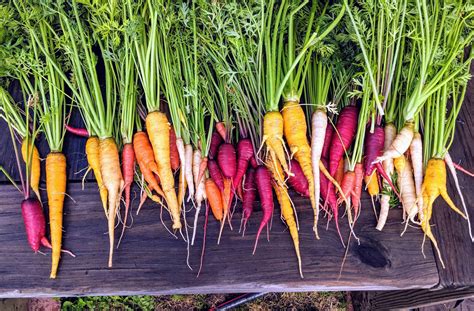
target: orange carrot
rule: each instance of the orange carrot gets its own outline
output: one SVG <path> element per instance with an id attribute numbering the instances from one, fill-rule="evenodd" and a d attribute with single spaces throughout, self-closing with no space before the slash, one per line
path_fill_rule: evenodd
<path id="1" fill-rule="evenodd" d="M 158 173 L 158 167 L 155 161 L 152 147 L 149 141 L 147 134 L 144 132 L 138 132 L 134 134 L 133 141 L 133 146 L 137 161 L 141 172 L 151 191 L 155 191 L 161 196 L 165 196 L 159 184 Z"/>
<path id="2" fill-rule="evenodd" d="M 46 184 L 48 201 L 52 251 L 52 265 L 50 278 L 56 278 L 60 257 L 62 240 L 63 220 L 63 208 L 66 189 L 67 178 L 66 175 L 66 158 L 63 153 L 53 152 L 46 157 Z"/>
<path id="3" fill-rule="evenodd" d="M 223 212 L 224 208 L 223 203 L 221 192 L 217 185 L 215 183 L 211 178 L 207 178 L 209 179 L 206 179 L 205 184 L 206 193 L 210 207 L 214 216 L 218 221 L 222 221 L 223 217 Z"/>

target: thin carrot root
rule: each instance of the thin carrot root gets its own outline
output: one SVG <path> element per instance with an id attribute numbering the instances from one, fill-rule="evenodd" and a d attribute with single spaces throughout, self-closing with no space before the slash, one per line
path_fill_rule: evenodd
<path id="1" fill-rule="evenodd" d="M 124 182 L 120 168 L 120 161 L 117 146 L 113 138 L 100 139 L 100 169 L 104 184 L 108 192 L 108 221 L 109 243 L 109 255 L 108 268 L 112 267 L 113 263 L 115 220 L 120 202 L 121 192 L 124 186 Z"/>
<path id="2" fill-rule="evenodd" d="M 453 166 L 458 170 L 471 177 L 474 177 L 474 173 L 466 169 L 460 165 L 456 163 L 453 162 Z"/>
<path id="3" fill-rule="evenodd" d="M 349 204 L 348 198 L 345 195 L 340 185 L 330 174 L 327 170 L 322 161 L 320 161 L 319 164 L 319 168 L 320 170 L 325 176 L 336 188 L 340 194 L 343 200 L 348 206 Z"/>
<path id="4" fill-rule="evenodd" d="M 86 152 L 87 159 L 89 166 L 93 170 L 95 178 L 97 182 L 99 190 L 101 200 L 105 215 L 108 219 L 108 210 L 107 203 L 108 193 L 107 189 L 104 185 L 100 168 L 100 145 L 98 137 L 92 136 L 87 139 L 85 148 Z"/>
<path id="5" fill-rule="evenodd" d="M 66 190 L 67 177 L 66 176 L 66 158 L 63 153 L 53 152 L 46 157 L 46 184 L 49 209 L 50 210 L 49 215 L 51 236 L 52 254 L 52 264 L 50 278 L 56 278 L 60 257 L 62 240 L 63 208 Z"/>
<path id="6" fill-rule="evenodd" d="M 172 217 L 173 224 L 172 228 L 175 230 L 179 230 L 182 226 L 180 218 L 180 208 L 174 187 L 174 178 L 171 167 L 170 158 L 170 149 L 169 134 L 170 126 L 166 116 L 164 113 L 155 111 L 148 114 L 146 120 L 146 125 L 149 138 L 153 148 L 156 163 L 158 164 L 158 171 L 166 201 Z"/>
<path id="7" fill-rule="evenodd" d="M 272 111 L 266 113 L 264 117 L 263 132 L 264 133 L 262 143 L 266 143 L 266 145 L 274 161 L 279 161 L 283 168 L 285 172 L 289 175 L 291 175 L 287 162 L 285 148 L 283 140 L 283 133 L 284 123 L 283 118 L 280 112 L 276 111 Z"/>

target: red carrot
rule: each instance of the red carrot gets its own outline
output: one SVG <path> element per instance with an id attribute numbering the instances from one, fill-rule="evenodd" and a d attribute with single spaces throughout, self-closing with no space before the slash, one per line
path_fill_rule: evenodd
<path id="1" fill-rule="evenodd" d="M 329 158 L 329 153 L 332 139 L 334 131 L 332 124 L 328 124 L 328 126 L 326 126 L 325 138 L 321 155 L 321 157 L 326 158 L 326 159 Z"/>
<path id="2" fill-rule="evenodd" d="M 119 245 L 124 233 L 126 226 L 130 204 L 130 193 L 132 182 L 133 184 L 135 169 L 135 155 L 133 145 L 129 143 L 123 146 L 122 155 L 122 173 L 124 180 L 124 184 L 123 188 L 125 197 L 125 213 L 123 222 L 123 226 L 120 238 L 118 244 Z"/>
<path id="3" fill-rule="evenodd" d="M 208 169 L 210 177 L 216 184 L 222 193 L 224 190 L 224 183 L 222 174 L 220 169 L 216 161 L 214 160 L 209 160 L 208 163 Z"/>
<path id="4" fill-rule="evenodd" d="M 221 136 L 217 132 L 213 132 L 211 139 L 208 156 L 209 156 L 209 159 L 214 159 L 217 155 L 219 148 L 223 141 Z"/>
<path id="5" fill-rule="evenodd" d="M 245 234 L 246 226 L 248 221 L 250 217 L 253 212 L 253 206 L 257 195 L 257 191 L 255 181 L 255 170 L 250 167 L 245 176 L 245 182 L 243 185 L 243 195 L 242 210 L 242 214 L 241 229 L 243 226 L 243 235 Z"/>
<path id="6" fill-rule="evenodd" d="M 288 182 L 289 184 L 296 192 L 305 197 L 309 197 L 309 187 L 308 182 L 298 162 L 294 159 L 293 158 L 290 162 L 290 168 L 291 172 L 293 175 L 288 177 Z"/>
<path id="7" fill-rule="evenodd" d="M 256 181 L 256 185 L 259 195 L 261 203 L 262 214 L 262 218 L 257 234 L 253 254 L 255 253 L 259 238 L 260 235 L 264 227 L 267 226 L 270 221 L 274 208 L 272 188 L 271 179 L 271 175 L 267 168 L 263 166 L 259 166 L 256 170 L 255 177 Z"/>
<path id="8" fill-rule="evenodd" d="M 258 164 L 256 160 L 255 156 L 252 156 L 250 159 L 250 163 L 253 168 L 256 169 L 258 166 Z"/>
<path id="9" fill-rule="evenodd" d="M 67 124 L 65 124 L 65 129 L 72 134 L 76 135 L 77 136 L 84 137 L 88 137 L 90 136 L 87 130 L 88 129 L 82 128 L 73 127 Z"/>
<path id="10" fill-rule="evenodd" d="M 347 198 L 351 197 L 351 195 L 354 189 L 355 179 L 355 172 L 353 171 L 349 171 L 345 172 L 341 183 L 341 187 L 345 197 Z M 342 198 L 340 198 L 340 201 L 342 201 Z"/>
<path id="11" fill-rule="evenodd" d="M 234 176 L 234 187 L 239 187 L 241 183 L 243 177 L 247 170 L 249 163 L 250 159 L 254 156 L 254 152 L 252 143 L 250 139 L 246 138 L 240 140 L 237 145 L 237 153 L 238 157 L 237 162 L 237 168 L 236 173 Z"/>
<path id="12" fill-rule="evenodd" d="M 207 157 L 203 157 L 199 166 L 199 172 L 197 182 L 198 185 L 201 181 L 207 168 L 208 160 L 208 158 Z"/>
<path id="13" fill-rule="evenodd" d="M 217 161 L 221 170 L 223 176 L 230 179 L 233 179 L 235 175 L 237 170 L 236 163 L 237 162 L 235 149 L 233 145 L 229 143 L 223 143 L 219 148 L 217 156 Z"/>
<path id="14" fill-rule="evenodd" d="M 173 126 L 171 126 L 170 129 L 169 134 L 170 140 L 170 161 L 172 170 L 175 171 L 179 168 L 180 164 L 180 162 L 178 150 L 176 143 L 176 135 Z"/>

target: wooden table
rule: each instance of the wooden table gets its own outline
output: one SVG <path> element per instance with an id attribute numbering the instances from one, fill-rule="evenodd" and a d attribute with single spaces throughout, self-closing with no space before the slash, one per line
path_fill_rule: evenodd
<path id="1" fill-rule="evenodd" d="M 133 212 L 133 226 L 127 230 L 119 249 L 115 252 L 113 269 L 107 269 L 108 243 L 106 220 L 100 202 L 96 184 L 89 177 L 82 191 L 81 182 L 86 164 L 84 149 L 85 139 L 67 135 L 64 148 L 67 155 L 69 182 L 64 211 L 64 247 L 73 251 L 78 257 L 62 256 L 57 280 L 49 280 L 50 252 L 45 250 L 46 255 L 32 253 L 27 243 L 20 209 L 21 195 L 0 175 L 0 297 L 17 297 L 204 293 L 350 290 L 354 291 L 426 289 L 430 291 L 454 287 L 474 287 L 474 247 L 469 238 L 467 223 L 454 213 L 439 198 L 436 204 L 433 219 L 433 231 L 439 242 L 447 269 L 441 269 L 430 243 L 425 243 L 424 258 L 421 249 L 423 234 L 419 228 L 410 227 L 402 238 L 401 209 L 391 210 L 383 233 L 375 230 L 376 221 L 369 198 L 365 193 L 362 202 L 362 212 L 355 229 L 361 245 L 352 239 L 342 274 L 339 272 L 345 251 L 331 221 L 327 230 L 325 218 L 320 223 L 320 240 L 316 240 L 312 232 L 312 212 L 308 201 L 293 194 L 300 221 L 300 240 L 303 262 L 304 280 L 299 277 L 292 243 L 288 232 L 275 212 L 269 243 L 262 234 L 256 254 L 251 254 L 261 212 L 255 212 L 244 238 L 237 233 L 241 214 L 234 215 L 234 231 L 225 230 L 220 245 L 216 244 L 219 223 L 210 218 L 204 269 L 200 277 L 196 278 L 202 242 L 203 212 L 200 219 L 197 241 L 188 254 L 192 271 L 186 265 L 186 243 L 171 236 L 160 222 L 160 208 L 148 201 L 138 216 Z M 471 80 L 466 101 L 458 121 L 458 129 L 451 153 L 453 160 L 474 171 L 473 143 L 474 84 Z M 0 163 L 10 172 L 14 171 L 13 149 L 3 121 L 0 126 Z M 474 180 L 460 173 L 460 179 L 472 219 L 474 224 Z M 450 179 L 450 193 L 457 205 L 461 204 Z M 44 141 L 38 141 L 40 153 L 45 156 L 48 150 Z M 341 221 L 343 236 L 348 237 L 347 218 Z M 195 212 L 190 211 L 187 217 L 189 224 Z M 171 225 L 165 212 L 163 218 L 166 224 Z M 136 198 L 132 205 L 135 210 L 138 203 Z"/>

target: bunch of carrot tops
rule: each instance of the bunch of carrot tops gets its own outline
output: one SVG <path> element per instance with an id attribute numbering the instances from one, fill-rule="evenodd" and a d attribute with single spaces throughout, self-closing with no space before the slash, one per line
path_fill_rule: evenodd
<path id="1" fill-rule="evenodd" d="M 269 228 L 274 211 L 273 192 L 294 244 L 299 270 L 302 277 L 298 218 L 291 197 L 294 192 L 309 199 L 314 215 L 313 232 L 319 240 L 318 223 L 323 216 L 333 219 L 343 245 L 338 220 L 343 209 L 353 236 L 357 239 L 355 225 L 361 211 L 361 191 L 366 188 L 373 201 L 380 200 L 376 229 L 383 230 L 391 207 L 403 207 L 402 235 L 409 223 L 418 225 L 438 250 L 430 225 L 434 202 L 440 194 L 455 212 L 468 219 L 467 211 L 456 177 L 457 166 L 448 154 L 469 78 L 474 32 L 474 7 L 464 1 L 398 0 L 323 1 L 263 0 L 238 1 L 98 0 L 17 0 L 0 6 L 0 115 L 7 123 L 11 133 L 21 181 L 20 187 L 11 180 L 24 195 L 21 207 L 29 244 L 36 253 L 42 245 L 52 248 L 51 278 L 56 278 L 62 247 L 63 208 L 66 191 L 66 156 L 61 152 L 66 131 L 87 138 L 85 154 L 96 181 L 109 232 L 109 268 L 113 263 L 113 251 L 123 237 L 131 204 L 131 187 L 135 182 L 140 188 L 140 208 L 148 197 L 169 213 L 172 228 L 162 219 L 162 223 L 172 235 L 179 234 L 192 248 L 199 228 L 203 228 L 204 239 L 199 274 L 203 263 L 207 227 L 210 212 L 221 225 L 217 244 L 225 227 L 231 227 L 237 201 L 242 201 L 240 232 L 244 234 L 259 196 L 261 216 L 253 252 L 262 231 Z M 34 142 L 41 134 L 46 138 L 50 151 L 46 158 L 46 185 L 51 241 L 46 238 L 45 221 L 40 194 L 40 156 Z M 446 165 L 453 174 L 464 211 L 454 205 L 446 190 Z M 77 111 L 81 114 L 85 128 L 76 128 L 69 125 L 70 114 Z M 16 102 L 7 90 L 18 85 L 24 98 Z M 124 224 L 117 243 L 115 230 L 117 218 Z M 187 224 L 190 203 L 193 208 L 193 225 Z M 21 158 L 17 148 L 17 141 L 21 141 Z"/>

